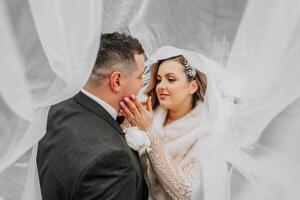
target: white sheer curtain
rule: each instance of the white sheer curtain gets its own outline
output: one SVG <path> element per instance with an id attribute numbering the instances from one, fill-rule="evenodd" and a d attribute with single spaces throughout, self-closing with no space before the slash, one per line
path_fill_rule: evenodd
<path id="1" fill-rule="evenodd" d="M 235 77 L 228 75 L 226 79 L 227 91 L 241 99 L 242 106 L 233 115 L 236 134 L 234 137 L 235 145 L 242 147 L 242 151 L 247 153 L 258 165 L 256 171 L 263 179 L 256 177 L 249 171 L 243 174 L 252 180 L 253 185 L 239 184 L 233 184 L 236 199 L 299 199 L 300 160 L 298 147 L 300 139 L 299 132 L 300 126 L 297 122 L 300 118 L 300 90 L 296 88 L 300 82 L 299 78 L 300 72 L 300 42 L 299 38 L 300 30 L 300 1 L 284 1 L 274 1 L 249 1 L 241 22 L 226 66 L 229 71 L 235 73 Z M 259 194 L 252 191 L 253 186 L 263 189 Z M 232 180 L 240 184 L 241 177 Z M 275 191 L 270 195 L 266 190 Z M 239 160 L 234 162 L 246 164 Z"/>
<path id="2" fill-rule="evenodd" d="M 195 50 L 223 63 L 225 63 L 229 53 L 232 42 L 234 39 L 241 17 L 243 14 L 246 0 L 229 0 L 225 1 L 217 0 L 193 0 L 187 1 L 175 0 L 166 0 L 162 1 L 156 0 L 129 1 L 115 0 L 111 0 L 104 3 L 103 22 L 103 31 L 108 32 L 116 30 L 130 33 L 137 37 L 143 44 L 148 56 L 154 53 L 160 46 L 170 45 L 185 49 Z"/>
<path id="3" fill-rule="evenodd" d="M 43 2 L 37 0 L 23 1 L 15 0 L 11 1 L 0 1 L 1 36 L 0 93 L 1 108 L 0 121 L 1 125 L 0 156 L 0 197 L 6 199 L 40 199 L 38 183 L 35 158 L 36 154 L 36 146 L 34 146 L 44 134 L 47 113 L 50 106 L 73 95 L 78 92 L 86 81 L 92 69 L 99 46 L 100 36 L 102 2 L 93 0 L 63 1 L 54 0 Z M 31 161 L 29 166 L 30 153 Z"/>
<path id="4" fill-rule="evenodd" d="M 248 152 L 259 162 L 264 164 L 267 170 L 269 164 L 279 160 L 272 172 L 279 174 L 274 179 L 282 183 L 286 193 L 277 199 L 297 199 L 297 183 L 300 173 L 294 168 L 299 167 L 299 151 L 296 147 L 299 143 L 300 91 L 297 87 L 300 81 L 299 55 L 300 49 L 300 2 L 296 0 L 259 0 L 193 0 L 189 1 L 173 0 L 108 0 L 104 1 L 86 0 L 73 1 L 69 0 L 30 1 L 12 0 L 8 1 L 0 0 L 0 56 L 0 137 L 0 197 L 7 199 L 35 199 L 31 195 L 39 194 L 39 191 L 27 193 L 31 188 L 24 188 L 25 181 L 32 186 L 38 183 L 35 175 L 35 150 L 34 146 L 44 134 L 46 118 L 49 106 L 75 94 L 85 82 L 93 66 L 99 43 L 100 26 L 103 32 L 117 31 L 130 33 L 138 38 L 142 43 L 148 56 L 164 45 L 171 45 L 181 48 L 196 51 L 223 64 L 230 73 L 226 78 L 226 90 L 237 97 L 243 107 L 239 112 L 234 114 L 239 135 L 236 135 L 236 145 L 252 147 Z M 244 177 L 234 172 L 233 178 L 232 199 L 258 199 L 252 191 L 250 185 L 238 185 Z M 272 153 L 264 155 L 262 149 Z M 30 156 L 32 162 L 28 171 Z M 275 171 L 281 168 L 285 171 Z"/>
<path id="5" fill-rule="evenodd" d="M 300 31 L 300 5 L 299 1 L 284 1 L 262 1 L 258 2 L 254 1 L 249 2 L 237 35 L 235 39 L 227 65 L 227 69 L 233 72 L 237 75 L 238 79 L 234 79 L 229 76 L 227 79 L 228 85 L 228 90 L 236 96 L 249 102 L 252 107 L 251 111 L 252 119 L 248 116 L 242 116 L 250 118 L 244 121 L 256 125 L 258 130 L 250 129 L 253 133 L 244 132 L 243 140 L 248 139 L 247 143 L 252 143 L 256 141 L 260 135 L 262 131 L 272 119 L 275 116 L 293 102 L 300 96 L 300 92 L 297 88 L 299 81 L 300 70 L 298 66 L 300 61 L 300 42 L 298 38 Z M 253 115 L 254 111 L 257 116 Z"/>

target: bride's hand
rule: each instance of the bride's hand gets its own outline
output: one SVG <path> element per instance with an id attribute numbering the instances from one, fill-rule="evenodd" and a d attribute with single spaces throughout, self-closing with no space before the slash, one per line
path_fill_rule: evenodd
<path id="1" fill-rule="evenodd" d="M 121 107 L 120 113 L 121 111 L 122 113 L 132 126 L 136 126 L 140 129 L 144 131 L 148 131 L 152 123 L 153 117 L 153 112 L 152 108 L 151 97 L 148 97 L 146 103 L 146 107 L 143 106 L 141 102 L 139 102 L 135 96 L 133 95 L 129 98 L 126 97 L 123 102 L 120 103 Z"/>

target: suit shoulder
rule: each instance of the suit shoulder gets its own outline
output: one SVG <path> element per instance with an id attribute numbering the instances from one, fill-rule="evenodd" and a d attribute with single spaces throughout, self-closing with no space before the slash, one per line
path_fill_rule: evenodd
<path id="1" fill-rule="evenodd" d="M 65 108 L 72 107 L 76 105 L 77 104 L 75 100 L 72 98 L 74 97 L 67 99 L 51 106 L 50 108 L 49 115 L 50 113 L 54 113 L 56 112 L 64 109 Z"/>

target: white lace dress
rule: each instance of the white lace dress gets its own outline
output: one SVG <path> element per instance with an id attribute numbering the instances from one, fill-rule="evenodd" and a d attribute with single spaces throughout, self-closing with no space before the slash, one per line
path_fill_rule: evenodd
<path id="1" fill-rule="evenodd" d="M 154 126 L 161 128 L 154 128 L 148 133 L 151 143 L 150 150 L 140 155 L 141 162 L 144 170 L 144 175 L 149 187 L 151 199 L 152 198 L 156 200 L 171 199 L 191 199 L 192 191 L 192 187 L 200 187 L 201 181 L 201 171 L 199 166 L 195 160 L 195 151 L 193 151 L 199 142 L 200 134 L 193 131 L 194 125 L 201 123 L 201 106 L 199 103 L 192 111 L 183 117 L 163 127 L 163 122 L 165 121 L 166 111 L 159 107 L 154 114 Z"/>

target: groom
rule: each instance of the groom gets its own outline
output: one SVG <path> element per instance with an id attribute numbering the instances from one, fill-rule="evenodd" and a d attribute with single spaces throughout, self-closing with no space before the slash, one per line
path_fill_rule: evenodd
<path id="1" fill-rule="evenodd" d="M 143 85 L 144 61 L 144 51 L 138 40 L 124 34 L 111 33 L 102 35 L 100 47 L 95 65 L 87 83 L 79 93 L 73 97 L 51 107 L 48 117 L 46 134 L 39 143 L 37 161 L 42 196 L 43 200 L 81 200 L 124 199 L 147 199 L 147 189 L 137 155 L 127 146 L 122 130 L 116 120 L 121 101 L 132 94 L 137 94 Z"/>

